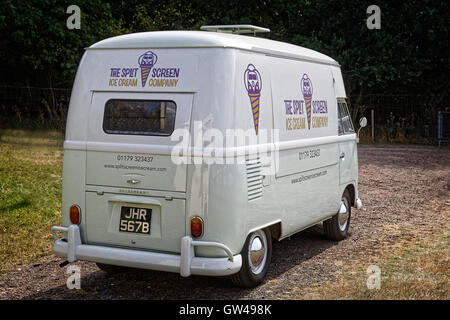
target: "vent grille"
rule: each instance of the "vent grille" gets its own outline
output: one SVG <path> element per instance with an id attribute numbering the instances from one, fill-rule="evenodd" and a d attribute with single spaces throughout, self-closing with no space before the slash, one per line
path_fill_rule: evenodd
<path id="1" fill-rule="evenodd" d="M 263 182 L 263 178 L 261 174 L 261 163 L 259 157 L 252 159 L 246 159 L 246 163 L 247 185 L 248 201 L 256 200 L 262 197 Z"/>

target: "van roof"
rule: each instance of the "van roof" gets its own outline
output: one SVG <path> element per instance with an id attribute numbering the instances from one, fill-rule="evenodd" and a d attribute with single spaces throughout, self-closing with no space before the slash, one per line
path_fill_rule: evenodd
<path id="1" fill-rule="evenodd" d="M 155 48 L 233 48 L 288 58 L 318 62 L 324 64 L 339 65 L 335 60 L 325 55 L 313 50 L 298 46 L 282 42 L 261 38 L 215 32 L 199 31 L 156 31 L 154 32 L 145 32 L 122 35 L 106 39 L 96 43 L 87 48 L 87 50 L 100 49 L 132 49 Z"/>

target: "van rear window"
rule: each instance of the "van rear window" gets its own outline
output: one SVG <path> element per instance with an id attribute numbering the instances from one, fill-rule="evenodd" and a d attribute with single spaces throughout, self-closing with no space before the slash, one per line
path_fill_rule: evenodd
<path id="1" fill-rule="evenodd" d="M 176 111 L 176 104 L 172 101 L 148 100 L 133 100 L 111 99 L 105 104 L 103 123 L 103 129 L 106 133 L 111 134 L 142 135 L 169 136 L 174 130 Z"/>

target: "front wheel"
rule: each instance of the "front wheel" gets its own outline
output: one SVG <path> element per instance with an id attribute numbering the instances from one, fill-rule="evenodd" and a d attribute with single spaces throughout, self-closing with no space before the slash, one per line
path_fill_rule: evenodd
<path id="1" fill-rule="evenodd" d="M 338 241 L 342 240 L 348 237 L 348 233 L 350 222 L 351 214 L 350 195 L 347 189 L 343 195 L 341 200 L 341 204 L 337 214 L 331 218 L 323 222 L 323 227 L 325 235 L 328 239 Z"/>
<path id="2" fill-rule="evenodd" d="M 241 269 L 238 273 L 231 276 L 231 279 L 234 284 L 238 286 L 251 288 L 256 286 L 263 282 L 268 270 L 268 267 L 270 263 L 272 252 L 272 243 L 271 234 L 269 229 L 264 229 L 250 233 L 241 252 L 242 258 L 242 265 Z"/>

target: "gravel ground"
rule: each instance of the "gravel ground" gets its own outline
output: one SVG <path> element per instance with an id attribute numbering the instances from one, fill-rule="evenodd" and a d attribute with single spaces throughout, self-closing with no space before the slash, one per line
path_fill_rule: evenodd
<path id="1" fill-rule="evenodd" d="M 183 279 L 177 274 L 149 271 L 132 271 L 122 274 L 110 275 L 98 269 L 94 263 L 78 262 L 82 274 L 80 290 L 68 290 L 66 286 L 67 266 L 62 268 L 58 265 L 64 260 L 51 256 L 45 257 L 38 263 L 26 266 L 17 266 L 16 271 L 0 276 L 0 299 L 219 299 L 292 299 L 294 290 L 333 279 L 341 267 L 372 257 L 373 260 L 385 254 L 399 242 L 397 230 L 408 228 L 423 228 L 431 231 L 448 219 L 450 212 L 450 149 L 425 148 L 377 147 L 359 146 L 359 188 L 364 207 L 360 210 L 353 210 L 349 238 L 340 242 L 331 242 L 324 239 L 321 225 L 317 225 L 280 242 L 274 242 L 272 261 L 265 284 L 253 289 L 234 288 L 227 278 L 192 277 Z"/>

